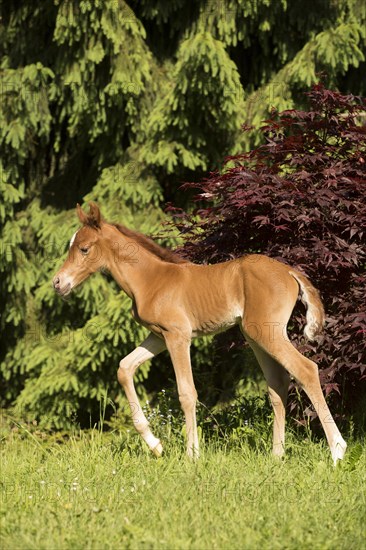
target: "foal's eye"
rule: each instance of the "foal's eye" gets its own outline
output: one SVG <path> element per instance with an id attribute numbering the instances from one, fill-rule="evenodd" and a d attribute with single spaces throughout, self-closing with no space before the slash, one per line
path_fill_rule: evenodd
<path id="1" fill-rule="evenodd" d="M 87 247 L 80 247 L 80 252 L 85 255 L 89 252 L 89 248 Z"/>

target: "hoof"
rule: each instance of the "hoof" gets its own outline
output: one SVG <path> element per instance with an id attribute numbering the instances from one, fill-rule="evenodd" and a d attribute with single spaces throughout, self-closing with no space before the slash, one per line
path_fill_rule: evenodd
<path id="1" fill-rule="evenodd" d="M 151 449 L 154 455 L 158 458 L 160 458 L 162 456 L 163 452 L 163 448 L 160 442 L 152 449 Z"/>
<path id="2" fill-rule="evenodd" d="M 334 466 L 336 466 L 338 460 L 342 460 L 346 451 L 347 445 L 343 438 L 340 437 L 335 440 L 331 450 Z"/>
<path id="3" fill-rule="evenodd" d="M 199 459 L 200 457 L 199 449 L 195 448 L 193 449 L 189 448 L 188 450 L 187 448 L 187 456 L 189 460 L 195 461 Z"/>
<path id="4" fill-rule="evenodd" d="M 285 451 L 284 446 L 281 442 L 281 444 L 277 444 L 273 446 L 272 453 L 273 457 L 274 457 L 279 460 L 283 459 L 285 455 Z"/>

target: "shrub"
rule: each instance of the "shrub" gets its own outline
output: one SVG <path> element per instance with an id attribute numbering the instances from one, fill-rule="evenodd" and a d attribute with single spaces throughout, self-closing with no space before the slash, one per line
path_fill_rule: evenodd
<path id="1" fill-rule="evenodd" d="M 230 259 L 252 252 L 262 253 L 285 262 L 303 271 L 319 290 L 325 304 L 327 325 L 322 345 L 314 345 L 303 341 L 302 330 L 305 318 L 299 307 L 295 308 L 294 326 L 290 328 L 294 342 L 301 352 L 312 357 L 319 365 L 322 385 L 326 395 L 337 402 L 339 413 L 343 404 L 349 406 L 354 399 L 361 396 L 366 377 L 366 362 L 364 340 L 366 331 L 365 292 L 365 237 L 366 219 L 365 186 L 366 153 L 365 148 L 365 99 L 328 90 L 321 84 L 317 84 L 306 94 L 310 103 L 309 110 L 273 111 L 261 130 L 266 143 L 248 152 L 227 158 L 222 171 L 212 173 L 200 183 L 185 184 L 185 188 L 198 188 L 197 206 L 193 214 L 175 210 L 177 225 L 185 236 L 184 253 L 194 261 L 213 263 Z M 308 409 L 308 413 L 314 417 L 315 412 Z"/>

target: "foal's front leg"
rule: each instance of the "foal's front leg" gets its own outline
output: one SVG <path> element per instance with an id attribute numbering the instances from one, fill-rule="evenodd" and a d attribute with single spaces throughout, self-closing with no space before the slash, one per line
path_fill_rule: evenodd
<path id="1" fill-rule="evenodd" d="M 130 405 L 133 423 L 135 428 L 145 441 L 156 456 L 161 456 L 163 449 L 159 439 L 153 435 L 149 427 L 149 423 L 144 414 L 140 405 L 136 391 L 134 386 L 133 377 L 136 370 L 141 364 L 155 356 L 166 348 L 164 341 L 151 333 L 146 340 L 131 353 L 121 360 L 118 371 L 118 379 L 124 390 Z"/>
<path id="2" fill-rule="evenodd" d="M 192 373 L 190 355 L 190 338 L 186 338 L 180 334 L 174 333 L 165 333 L 164 335 L 166 346 L 170 354 L 172 361 L 176 377 L 178 390 L 178 394 L 181 406 L 185 416 L 187 440 L 187 453 L 190 458 L 199 458 L 199 447 L 196 417 L 196 410 L 197 394 Z"/>

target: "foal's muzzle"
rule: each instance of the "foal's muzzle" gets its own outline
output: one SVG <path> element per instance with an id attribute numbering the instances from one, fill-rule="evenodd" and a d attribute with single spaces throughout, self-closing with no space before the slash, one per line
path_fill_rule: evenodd
<path id="1" fill-rule="evenodd" d="M 55 276 L 53 280 L 53 286 L 57 293 L 63 296 L 67 295 L 70 291 L 71 289 L 71 285 L 72 284 L 68 283 L 63 287 L 62 288 L 60 278 L 59 276 Z"/>

